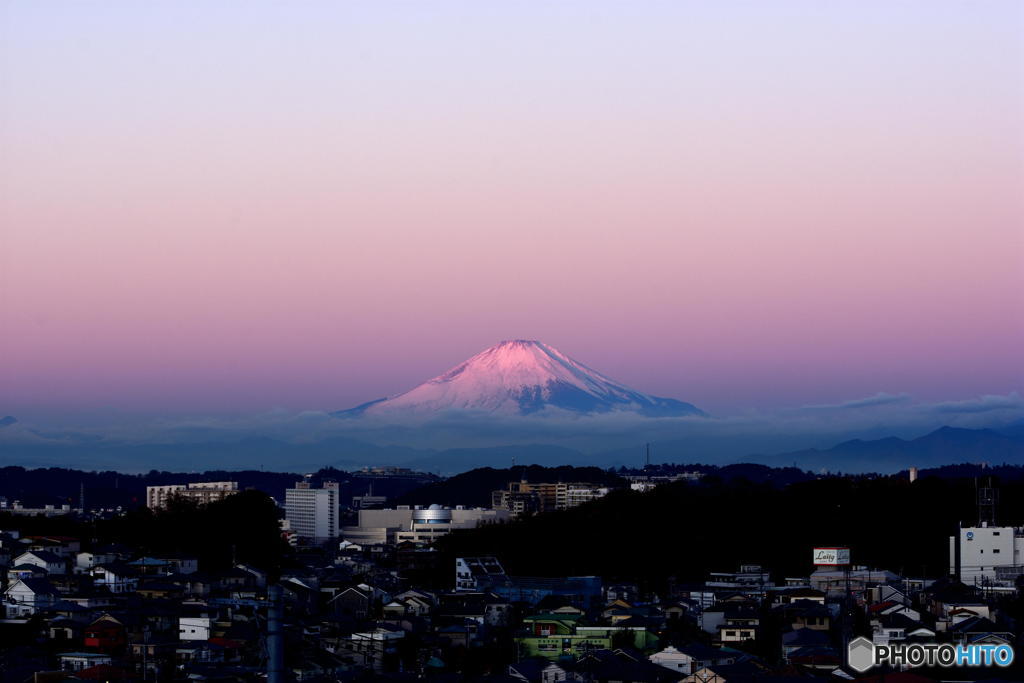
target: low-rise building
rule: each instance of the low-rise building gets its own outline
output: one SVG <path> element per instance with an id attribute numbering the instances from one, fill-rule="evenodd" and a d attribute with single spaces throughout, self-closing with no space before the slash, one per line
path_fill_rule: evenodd
<path id="1" fill-rule="evenodd" d="M 684 675 L 690 675 L 702 668 L 734 663 L 737 657 L 737 653 L 722 650 L 697 643 L 676 647 L 670 646 L 649 656 L 649 660 L 653 663 Z"/>
<path id="2" fill-rule="evenodd" d="M 107 563 L 95 567 L 89 572 L 93 579 L 94 585 L 99 588 L 103 588 L 114 594 L 134 592 L 138 584 L 138 571 L 131 566 L 121 563 Z"/>
<path id="3" fill-rule="evenodd" d="M 84 551 L 76 554 L 74 568 L 75 571 L 79 573 L 85 572 L 99 565 L 106 563 L 114 562 L 117 558 L 114 553 L 102 551 Z"/>
<path id="4" fill-rule="evenodd" d="M 38 550 L 33 550 L 21 554 L 15 557 L 13 561 L 15 566 L 22 565 L 34 565 L 43 569 L 49 574 L 65 574 L 67 564 L 64 558 L 50 551 Z"/>
<path id="5" fill-rule="evenodd" d="M 186 641 L 205 641 L 210 639 L 213 622 L 212 618 L 205 616 L 195 616 L 189 617 L 183 616 L 179 618 L 178 633 L 179 640 Z"/>
<path id="6" fill-rule="evenodd" d="M 506 578 L 506 572 L 498 560 L 492 556 L 484 556 L 480 557 L 464 557 L 456 558 L 456 570 L 455 591 L 478 591 L 493 584 L 497 580 Z"/>
<path id="7" fill-rule="evenodd" d="M 6 618 L 16 619 L 30 616 L 43 609 L 48 608 L 57 602 L 60 598 L 58 591 L 45 579 L 34 578 L 19 580 L 10 585 L 3 593 L 3 601 L 6 608 Z"/>
<path id="8" fill-rule="evenodd" d="M 847 571 L 840 568 L 820 568 L 811 574 L 809 581 L 811 587 L 824 592 L 831 598 L 840 597 L 847 594 L 847 588 L 852 595 L 861 598 L 873 587 L 885 584 L 897 583 L 902 579 L 896 574 L 887 570 L 872 569 L 862 566 L 855 566 Z"/>
<path id="9" fill-rule="evenodd" d="M 55 516 L 70 515 L 73 511 L 71 504 L 65 504 L 57 506 L 51 504 L 45 505 L 41 508 L 33 508 L 25 507 L 21 502 L 16 500 L 10 503 L 0 499 L 0 512 L 26 516 L 40 516 L 51 517 Z"/>
<path id="10" fill-rule="evenodd" d="M 66 671 L 79 672 L 89 668 L 98 666 L 111 665 L 112 661 L 112 657 L 108 654 L 85 652 L 66 652 L 58 656 L 61 670 Z"/>
<path id="11" fill-rule="evenodd" d="M 107 653 L 117 653 L 124 648 L 127 642 L 126 630 L 122 622 L 108 614 L 104 614 L 88 625 L 84 631 L 84 637 L 83 644 L 87 647 Z"/>
<path id="12" fill-rule="evenodd" d="M 358 512 L 358 525 L 343 527 L 342 533 L 346 540 L 365 546 L 404 542 L 431 543 L 455 529 L 470 529 L 482 524 L 509 521 L 512 516 L 509 511 L 458 506 L 454 508 L 431 505 L 427 506 L 399 506 L 395 508 L 370 510 L 364 509 Z"/>
<path id="13" fill-rule="evenodd" d="M 51 552 L 63 558 L 71 558 L 81 550 L 81 544 L 79 539 L 74 537 L 57 535 L 49 536 L 31 536 L 26 538 L 30 541 L 27 550 L 41 550 Z"/>
<path id="14" fill-rule="evenodd" d="M 649 651 L 657 647 L 659 638 L 645 627 L 635 626 L 587 626 L 582 615 L 569 613 L 557 614 L 548 613 L 528 616 L 523 619 L 523 628 L 516 640 L 521 657 L 543 657 L 549 659 L 558 659 L 567 655 L 577 657 L 596 650 L 605 650 L 627 647 L 642 651 Z"/>

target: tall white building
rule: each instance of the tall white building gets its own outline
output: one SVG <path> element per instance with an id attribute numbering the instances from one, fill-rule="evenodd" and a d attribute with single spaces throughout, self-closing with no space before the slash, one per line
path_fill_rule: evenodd
<path id="1" fill-rule="evenodd" d="M 286 518 L 289 522 L 290 528 L 297 536 L 318 542 L 336 539 L 339 535 L 339 485 L 335 482 L 324 481 L 321 489 L 311 488 L 309 481 L 296 482 L 295 488 L 286 489 L 285 502 Z"/>
<path id="2" fill-rule="evenodd" d="M 959 528 L 961 580 L 968 585 L 981 584 L 1001 584 L 1012 585 L 1018 575 L 1024 574 L 1024 528 L 1004 526 L 989 526 L 983 522 L 982 526 Z M 950 573 L 954 573 L 956 568 L 956 536 L 950 536 Z"/>

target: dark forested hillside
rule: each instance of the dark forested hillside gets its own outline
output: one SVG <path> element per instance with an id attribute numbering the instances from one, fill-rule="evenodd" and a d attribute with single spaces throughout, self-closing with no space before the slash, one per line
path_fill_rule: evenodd
<path id="1" fill-rule="evenodd" d="M 568 511 L 544 514 L 512 523 L 456 532 L 441 540 L 440 547 L 447 559 L 469 554 L 496 554 L 512 574 L 547 576 L 597 574 L 607 577 L 639 576 L 651 585 L 664 584 L 671 575 L 683 580 L 701 579 L 708 570 L 733 570 L 741 563 L 760 563 L 784 574 L 805 575 L 811 571 L 811 549 L 816 545 L 849 545 L 854 563 L 879 566 L 910 574 L 944 575 L 948 569 L 948 538 L 958 522 L 973 523 L 977 518 L 973 480 L 927 477 L 912 484 L 902 477 L 831 477 L 779 487 L 709 476 L 701 484 L 669 483 L 643 494 L 625 490 Z M 1024 481 L 1004 482 L 1000 518 L 1007 523 L 1024 521 Z"/>
<path id="2" fill-rule="evenodd" d="M 167 510 L 154 511 L 141 507 L 112 518 L 86 521 L 68 516 L 16 516 L 0 511 L 0 528 L 16 528 L 25 534 L 53 534 L 74 536 L 82 540 L 87 547 L 112 543 L 128 546 L 141 555 L 152 554 L 181 553 L 198 558 L 205 571 L 229 568 L 233 561 L 250 563 L 256 566 L 271 569 L 278 567 L 288 547 L 282 539 L 278 522 L 280 511 L 266 493 L 250 490 L 204 506 L 185 500 L 173 500 Z"/>

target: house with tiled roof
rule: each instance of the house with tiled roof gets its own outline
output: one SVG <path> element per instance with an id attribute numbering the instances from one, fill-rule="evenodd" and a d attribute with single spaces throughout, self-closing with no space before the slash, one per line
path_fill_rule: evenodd
<path id="1" fill-rule="evenodd" d="M 50 551 L 44 550 L 30 550 L 15 557 L 13 561 L 14 565 L 21 565 L 28 564 L 35 565 L 45 570 L 48 575 L 61 574 L 66 573 L 66 562 L 64 558 Z"/>
<path id="2" fill-rule="evenodd" d="M 676 672 L 681 675 L 690 675 L 701 668 L 718 665 L 735 663 L 737 656 L 735 652 L 715 648 L 699 643 L 693 643 L 676 647 L 669 646 L 658 652 L 651 654 L 648 658 L 652 663 Z"/>
<path id="3" fill-rule="evenodd" d="M 3 592 L 3 601 L 7 618 L 14 619 L 28 617 L 56 603 L 61 598 L 58 592 L 46 579 L 38 578 L 26 578 L 14 582 Z"/>
<path id="4" fill-rule="evenodd" d="M 19 564 L 7 569 L 6 574 L 8 586 L 16 581 L 31 578 L 47 578 L 47 571 L 43 568 L 34 564 Z"/>
<path id="5" fill-rule="evenodd" d="M 110 614 L 103 614 L 87 626 L 84 633 L 84 646 L 102 652 L 114 654 L 120 653 L 125 647 L 127 643 L 127 635 L 124 623 Z"/>
<path id="6" fill-rule="evenodd" d="M 104 563 L 94 568 L 88 573 L 93 577 L 94 585 L 115 594 L 132 593 L 137 588 L 139 572 L 136 568 L 121 562 Z"/>
<path id="7" fill-rule="evenodd" d="M 877 615 L 870 620 L 872 628 L 872 641 L 877 645 L 885 645 L 892 641 L 921 640 L 933 640 L 936 635 L 935 629 L 899 613 Z"/>
<path id="8" fill-rule="evenodd" d="M 987 617 L 975 616 L 963 620 L 950 627 L 948 631 L 956 642 L 967 644 L 992 644 L 997 645 L 1010 644 L 1014 643 L 1014 635 L 1012 631 L 998 625 Z"/>
<path id="9" fill-rule="evenodd" d="M 66 652 L 58 655 L 61 670 L 65 671 L 80 672 L 89 668 L 101 665 L 111 665 L 112 661 L 112 657 L 108 654 L 92 652 Z"/>

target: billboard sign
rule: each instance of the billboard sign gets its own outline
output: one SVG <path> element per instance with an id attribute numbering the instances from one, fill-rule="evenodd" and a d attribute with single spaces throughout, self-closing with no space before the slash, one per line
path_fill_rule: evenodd
<path id="1" fill-rule="evenodd" d="M 850 553 L 849 548 L 831 547 L 822 547 L 820 548 L 814 548 L 814 565 L 827 566 L 838 566 L 850 564 Z"/>

